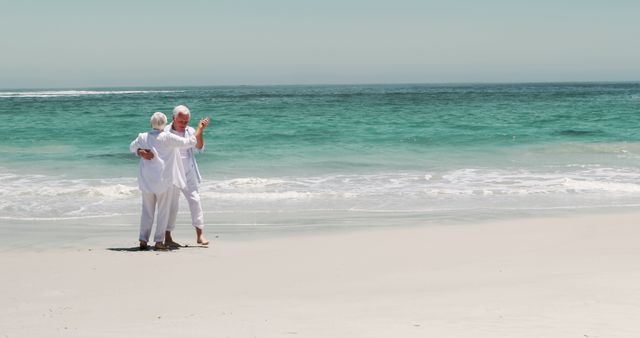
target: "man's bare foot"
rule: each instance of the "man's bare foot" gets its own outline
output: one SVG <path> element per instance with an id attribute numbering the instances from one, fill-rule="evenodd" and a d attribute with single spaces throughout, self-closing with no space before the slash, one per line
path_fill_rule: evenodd
<path id="1" fill-rule="evenodd" d="M 148 246 L 147 242 L 145 241 L 140 240 L 140 242 L 139 246 L 140 250 L 148 250 L 149 247 Z"/>
<path id="2" fill-rule="evenodd" d="M 168 249 L 169 248 L 162 243 L 164 242 L 156 242 L 154 248 L 154 250 L 159 251 L 167 251 Z"/>
<path id="3" fill-rule="evenodd" d="M 182 245 L 172 240 L 171 232 L 167 231 L 165 233 L 165 243 L 164 241 L 165 246 L 169 247 L 170 248 L 178 248 L 182 246 Z"/>
<path id="4" fill-rule="evenodd" d="M 178 243 L 173 241 L 169 242 L 165 240 L 164 245 L 168 247 L 169 248 L 173 249 L 182 247 L 182 245 Z"/>
<path id="5" fill-rule="evenodd" d="M 208 245 L 210 242 L 204 237 L 203 230 L 198 228 L 196 228 L 197 243 L 201 245 Z"/>

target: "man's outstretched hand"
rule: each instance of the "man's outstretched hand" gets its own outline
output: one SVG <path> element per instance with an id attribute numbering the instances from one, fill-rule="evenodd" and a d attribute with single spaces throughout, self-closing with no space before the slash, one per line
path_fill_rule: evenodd
<path id="1" fill-rule="evenodd" d="M 199 125 L 199 126 L 201 129 L 205 129 L 208 125 L 210 121 L 210 118 L 208 117 L 205 118 L 200 120 Z"/>

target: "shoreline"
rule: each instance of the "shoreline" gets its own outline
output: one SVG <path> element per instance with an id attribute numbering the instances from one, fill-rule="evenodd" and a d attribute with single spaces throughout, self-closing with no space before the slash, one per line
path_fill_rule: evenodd
<path id="1" fill-rule="evenodd" d="M 515 223 L 549 219 L 560 221 L 577 217 L 602 217 L 635 214 L 637 206 L 615 206 L 575 208 L 506 210 L 492 209 L 460 210 L 443 211 L 434 213 L 397 211 L 389 212 L 344 210 L 340 211 L 257 211 L 244 214 L 235 212 L 225 213 L 205 212 L 205 219 L 217 221 L 206 225 L 205 235 L 216 240 L 229 241 L 238 241 L 283 238 L 301 236 L 317 236 L 346 234 L 382 230 L 396 230 L 445 226 L 474 226 L 491 223 Z M 67 250 L 96 250 L 138 245 L 137 237 L 139 229 L 139 214 L 71 218 L 67 219 L 0 219 L 0 236 L 8 240 L 0 244 L 0 254 L 4 252 L 41 252 Z M 180 211 L 178 218 L 178 223 L 174 232 L 176 240 L 184 245 L 196 246 L 192 225 L 183 223 L 189 219 L 189 211 Z"/>
<path id="2" fill-rule="evenodd" d="M 234 240 L 214 239 L 211 248 L 190 247 L 172 252 L 121 252 L 104 249 L 52 249 L 40 252 L 19 250 L 0 253 L 0 263 L 7 272 L 0 283 L 0 337 L 131 337 L 150 334 L 161 337 L 176 335 L 185 336 L 275 337 L 296 335 L 306 337 L 426 337 L 636 337 L 640 335 L 640 326 L 635 319 L 640 315 L 640 278 L 637 222 L 640 212 L 492 221 L 472 224 L 366 229 L 345 232 L 296 234 L 275 237 Z"/>
<path id="3" fill-rule="evenodd" d="M 518 223 L 522 221 L 538 221 L 542 222 L 546 219 L 562 219 L 578 217 L 585 215 L 597 217 L 634 214 L 638 208 L 634 205 L 543 209 L 509 209 L 505 210 L 493 209 L 456 210 L 432 212 L 346 210 L 331 211 L 317 210 L 284 210 L 272 211 L 260 210 L 243 213 L 233 212 L 205 212 L 205 219 L 216 221 L 205 226 L 205 235 L 218 240 L 238 241 L 263 239 L 277 239 L 283 237 L 310 236 L 365 232 L 383 229 L 395 230 L 400 229 L 425 228 L 437 226 L 472 226 L 489 223 Z M 16 219 L 0 218 L 0 236 L 8 240 L 0 243 L 0 252 L 25 251 L 33 251 L 93 249 L 131 245 L 137 245 L 140 214 L 130 214 L 69 218 L 35 219 Z M 186 223 L 189 218 L 189 211 L 179 211 L 175 233 L 179 242 L 193 246 L 193 227 Z"/>

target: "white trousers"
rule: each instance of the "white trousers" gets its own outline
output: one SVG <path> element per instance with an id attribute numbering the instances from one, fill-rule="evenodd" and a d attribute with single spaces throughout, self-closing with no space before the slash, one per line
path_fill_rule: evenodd
<path id="1" fill-rule="evenodd" d="M 173 185 L 163 193 L 148 193 L 142 192 L 142 211 L 140 225 L 140 231 L 139 240 L 148 242 L 151 232 L 154 220 L 154 216 L 157 209 L 156 228 L 154 239 L 155 242 L 164 242 L 165 233 L 170 218 L 171 204 L 175 196 L 179 196 L 178 188 Z"/>
<path id="2" fill-rule="evenodd" d="M 201 200 L 199 195 L 197 178 L 194 170 L 189 170 L 186 174 L 186 178 L 187 180 L 185 188 L 181 190 L 186 199 L 189 206 L 192 222 L 192 226 L 199 229 L 203 229 L 204 227 L 203 212 L 201 204 Z M 169 219 L 167 230 L 171 232 L 175 229 L 176 222 L 179 205 L 179 200 L 180 194 L 176 193 L 173 197 L 173 199 L 171 203 Z"/>

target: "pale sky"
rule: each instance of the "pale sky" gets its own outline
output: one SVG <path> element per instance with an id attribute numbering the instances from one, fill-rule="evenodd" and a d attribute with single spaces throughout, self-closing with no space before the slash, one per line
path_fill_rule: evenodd
<path id="1" fill-rule="evenodd" d="M 565 1 L 559 0 L 517 1 L 445 1 L 411 0 L 379 1 L 332 0 L 316 1 L 294 0 L 150 1 L 144 0 L 70 1 L 0 0 L 0 88 L 28 88 L 141 86 L 299 84 L 420 83 L 598 81 L 640 81 L 640 1 Z"/>

